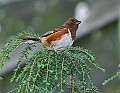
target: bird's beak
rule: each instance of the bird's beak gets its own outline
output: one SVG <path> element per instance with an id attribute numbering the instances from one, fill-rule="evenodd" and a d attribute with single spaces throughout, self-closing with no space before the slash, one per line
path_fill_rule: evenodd
<path id="1" fill-rule="evenodd" d="M 81 22 L 82 21 L 77 21 L 76 24 L 80 24 Z"/>

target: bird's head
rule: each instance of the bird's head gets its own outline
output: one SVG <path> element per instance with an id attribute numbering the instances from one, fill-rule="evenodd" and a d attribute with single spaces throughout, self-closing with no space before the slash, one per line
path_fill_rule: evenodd
<path id="1" fill-rule="evenodd" d="M 77 20 L 78 19 L 73 18 L 69 18 L 65 23 L 65 25 L 69 28 L 76 28 L 77 31 L 79 24 L 82 22 Z"/>

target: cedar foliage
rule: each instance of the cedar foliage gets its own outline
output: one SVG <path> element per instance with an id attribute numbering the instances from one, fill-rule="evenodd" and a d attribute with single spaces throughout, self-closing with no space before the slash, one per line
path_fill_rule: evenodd
<path id="1" fill-rule="evenodd" d="M 70 93 L 100 93 L 96 86 L 93 83 L 90 77 L 90 72 L 95 70 L 96 69 L 104 71 L 104 69 L 100 67 L 96 62 L 95 64 L 95 58 L 94 54 L 90 50 L 79 47 L 70 47 L 65 49 L 67 50 L 57 53 L 54 51 L 50 51 L 45 48 L 41 48 L 36 51 L 33 52 L 35 53 L 30 54 L 30 51 L 32 51 L 32 47 L 36 47 L 36 43 L 30 44 L 28 43 L 24 49 L 22 50 L 20 55 L 18 59 L 17 66 L 13 71 L 12 78 L 11 76 L 10 82 L 16 81 L 14 82 L 19 82 L 19 85 L 7 93 L 13 93 L 11 92 L 20 93 L 66 93 L 66 91 L 70 91 Z M 23 41 L 19 39 L 20 36 L 31 37 L 38 37 L 39 35 L 32 32 L 27 31 L 23 31 L 25 32 L 22 32 L 17 35 L 7 43 L 1 51 L 0 54 L 0 68 L 1 70 L 4 65 L 4 63 L 9 61 L 10 60 L 10 56 L 15 50 L 17 48 L 22 44 L 24 43 Z M 22 67 L 21 63 L 25 57 L 27 59 L 29 59 L 28 63 L 27 61 L 24 67 Z M 29 58 L 28 58 L 28 54 L 31 57 Z M 3 78 L 1 77 L 0 77 L 1 80 Z M 20 73 L 20 69 L 22 69 L 21 71 Z"/>

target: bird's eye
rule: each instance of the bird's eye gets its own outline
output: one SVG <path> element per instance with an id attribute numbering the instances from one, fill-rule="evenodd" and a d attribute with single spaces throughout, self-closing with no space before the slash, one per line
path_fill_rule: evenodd
<path id="1" fill-rule="evenodd" d="M 74 19 L 70 20 L 73 22 L 74 22 Z"/>

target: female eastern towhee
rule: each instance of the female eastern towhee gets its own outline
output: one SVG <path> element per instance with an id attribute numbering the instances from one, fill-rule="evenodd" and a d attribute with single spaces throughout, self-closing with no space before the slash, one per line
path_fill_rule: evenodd
<path id="1" fill-rule="evenodd" d="M 31 42 L 31 40 L 34 41 L 38 41 L 40 42 L 49 50 L 61 51 L 65 49 L 67 47 L 71 46 L 73 44 L 74 40 L 76 37 L 76 32 L 80 23 L 82 22 L 77 20 L 78 19 L 73 18 L 69 18 L 64 24 L 59 27 L 56 28 L 42 35 L 40 36 L 42 37 L 34 38 L 25 38 L 21 37 L 19 38 L 27 42 L 30 40 Z"/>

